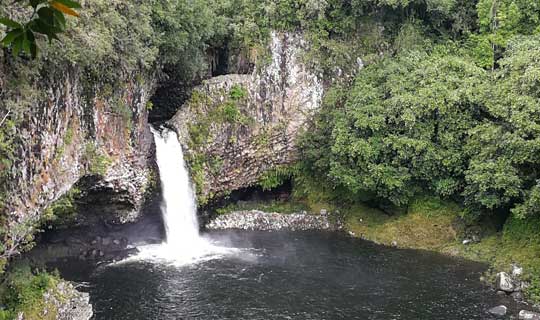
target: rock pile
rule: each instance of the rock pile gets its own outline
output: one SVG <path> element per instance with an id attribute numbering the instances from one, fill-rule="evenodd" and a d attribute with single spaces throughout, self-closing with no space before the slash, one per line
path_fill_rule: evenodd
<path id="1" fill-rule="evenodd" d="M 265 231 L 274 230 L 338 230 L 340 226 L 330 221 L 327 214 L 323 214 L 317 215 L 305 213 L 284 214 L 276 213 L 269 213 L 257 210 L 249 210 L 247 211 L 238 211 L 219 216 L 205 226 L 209 229 L 219 230 L 228 229 L 257 230 Z"/>

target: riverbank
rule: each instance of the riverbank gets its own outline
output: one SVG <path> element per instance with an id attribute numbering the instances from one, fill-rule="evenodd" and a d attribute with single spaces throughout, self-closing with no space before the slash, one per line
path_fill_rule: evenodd
<path id="1" fill-rule="evenodd" d="M 44 272 L 32 272 L 29 266 L 19 266 L 9 272 L 0 286 L 0 305 L 2 305 L 2 309 L 0 309 L 0 320 L 9 320 L 13 319 L 22 320 L 53 320 L 57 319 L 76 320 L 89 320 L 93 314 L 93 310 L 88 293 L 78 291 L 71 282 L 63 280 L 56 274 L 51 274 Z"/>
<path id="2" fill-rule="evenodd" d="M 259 211 L 266 211 L 270 208 L 275 213 L 282 209 L 285 217 L 295 212 L 325 212 L 331 221 L 342 220 L 342 229 L 350 235 L 380 244 L 402 248 L 427 250 L 489 264 L 489 268 L 481 280 L 494 286 L 498 272 L 505 272 L 511 275 L 513 266 L 518 266 L 523 269 L 518 277 L 524 288 L 519 287 L 520 294 L 513 295 L 518 299 L 531 305 L 540 303 L 540 238 L 537 234 L 540 228 L 535 230 L 535 226 L 540 226 L 533 221 L 523 221 L 511 218 L 504 222 L 486 220 L 481 222 L 468 222 L 460 218 L 463 208 L 454 203 L 428 197 L 414 200 L 406 211 L 390 215 L 381 210 L 361 204 L 346 206 L 342 204 L 340 206 L 330 203 L 298 201 L 243 202 L 239 204 L 233 204 L 217 210 L 220 215 L 213 221 L 221 221 L 224 214 L 226 220 L 230 220 L 232 212 L 236 218 L 240 213 L 238 209 Z M 258 229 L 252 225 L 250 229 Z"/>

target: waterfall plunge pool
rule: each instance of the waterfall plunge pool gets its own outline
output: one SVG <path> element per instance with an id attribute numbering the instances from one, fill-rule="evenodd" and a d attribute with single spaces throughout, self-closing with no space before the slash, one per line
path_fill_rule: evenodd
<path id="1" fill-rule="evenodd" d="M 453 259 L 432 253 L 383 247 L 336 233 L 314 232 L 259 232 L 233 231 L 211 232 L 201 236 L 197 221 L 196 204 L 180 144 L 174 131 L 163 128 L 159 130 L 152 129 L 156 143 L 156 156 L 160 174 L 162 197 L 161 209 L 166 237 L 162 243 L 138 247 L 139 254 L 113 264 L 94 265 L 83 260 L 65 260 L 56 265 L 64 278 L 84 284 L 91 297 L 96 320 L 199 319 L 374 319 L 436 320 L 490 319 L 485 310 L 500 304 L 513 306 L 507 297 L 498 296 L 478 281 L 485 266 L 467 261 Z"/>
<path id="2" fill-rule="evenodd" d="M 508 298 L 497 295 L 478 280 L 485 267 L 479 264 L 422 251 L 394 249 L 347 237 L 341 234 L 318 232 L 275 232 L 222 231 L 206 234 L 223 248 L 236 248 L 227 254 L 195 263 L 178 266 L 163 261 L 147 260 L 130 260 L 109 265 L 91 266 L 78 261 L 57 265 L 63 277 L 85 284 L 81 289 L 90 293 L 96 320 L 177 319 L 414 319 L 439 320 L 492 319 L 485 310 L 500 304 L 512 305 Z"/>

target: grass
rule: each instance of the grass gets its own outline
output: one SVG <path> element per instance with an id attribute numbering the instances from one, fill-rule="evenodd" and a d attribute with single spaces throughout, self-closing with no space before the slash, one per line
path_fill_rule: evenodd
<path id="1" fill-rule="evenodd" d="M 453 226 L 453 222 L 458 216 L 461 210 L 459 206 L 449 203 L 445 203 L 437 199 L 427 197 L 415 200 L 409 208 L 407 213 L 392 215 L 388 215 L 377 209 L 359 204 L 345 209 L 345 215 L 346 219 L 345 224 L 347 230 L 368 240 L 387 245 L 396 242 L 399 247 L 441 251 L 446 247 L 458 240 L 458 231 Z"/>
<path id="2" fill-rule="evenodd" d="M 56 319 L 56 310 L 54 305 L 46 305 L 43 295 L 48 290 L 55 287 L 59 280 L 58 275 L 53 275 L 43 272 L 33 273 L 29 266 L 20 266 L 8 273 L 0 286 L 0 320 L 7 320 L 16 318 L 18 313 L 23 312 L 25 320 L 52 320 Z M 49 312 L 45 315 L 41 314 L 46 307 Z"/>

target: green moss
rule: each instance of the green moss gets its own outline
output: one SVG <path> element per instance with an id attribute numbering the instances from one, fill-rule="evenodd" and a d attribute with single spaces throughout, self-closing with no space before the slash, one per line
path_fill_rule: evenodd
<path id="1" fill-rule="evenodd" d="M 78 210 L 77 201 L 81 194 L 81 190 L 76 187 L 74 187 L 68 191 L 44 210 L 42 216 L 41 223 L 49 225 L 49 226 L 62 227 L 69 225 L 76 218 Z"/>
<path id="2" fill-rule="evenodd" d="M 29 266 L 23 266 L 11 271 L 6 277 L 0 288 L 0 320 L 14 319 L 19 312 L 23 312 L 26 319 L 31 320 L 52 319 L 56 319 L 56 311 L 53 306 L 48 306 L 49 313 L 43 317 L 42 312 L 45 308 L 45 302 L 43 296 L 46 291 L 52 288 L 58 283 L 59 279 L 58 275 L 53 275 L 43 272 L 33 273 Z"/>
<path id="3" fill-rule="evenodd" d="M 243 99 L 247 97 L 248 96 L 248 92 L 247 89 L 239 85 L 233 85 L 229 93 L 229 97 L 234 101 L 238 101 Z"/>
<path id="4" fill-rule="evenodd" d="M 449 245 L 457 241 L 459 232 L 452 226 L 455 219 L 459 217 L 462 208 L 452 202 L 445 202 L 433 197 L 422 197 L 414 200 L 407 213 L 403 214 L 389 215 L 379 210 L 361 204 L 353 205 L 344 209 L 346 216 L 346 228 L 357 235 L 376 242 L 388 245 L 395 241 L 401 247 L 441 251 Z"/>
<path id="5" fill-rule="evenodd" d="M 196 195 L 197 197 L 198 205 L 203 205 L 207 204 L 212 195 L 203 194 L 204 187 L 206 183 L 206 172 L 205 159 L 204 155 L 193 154 L 189 154 L 185 157 L 190 167 L 190 172 L 193 183 L 195 186 Z"/>
<path id="6" fill-rule="evenodd" d="M 209 137 L 209 131 L 210 129 L 209 122 L 199 122 L 193 123 L 188 123 L 188 132 L 190 139 L 189 145 L 191 149 L 199 149 L 200 146 L 205 145 Z"/>
<path id="7" fill-rule="evenodd" d="M 96 147 L 93 143 L 90 142 L 86 144 L 85 153 L 85 161 L 87 162 L 88 168 L 89 173 L 95 175 L 104 176 L 107 172 L 108 169 L 112 162 L 112 161 L 108 156 L 101 153 Z"/>

